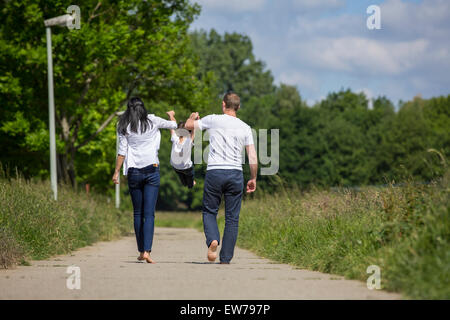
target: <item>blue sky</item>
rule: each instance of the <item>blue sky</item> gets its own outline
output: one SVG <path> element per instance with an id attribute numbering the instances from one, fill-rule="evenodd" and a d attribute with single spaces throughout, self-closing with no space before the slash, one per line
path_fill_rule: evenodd
<path id="1" fill-rule="evenodd" d="M 237 32 L 248 35 L 252 39 L 255 56 L 266 63 L 266 67 L 271 70 L 277 84 L 281 82 L 297 86 L 303 98 L 311 104 L 325 97 L 329 92 L 349 88 L 357 92 L 364 91 L 369 98 L 385 95 L 395 103 L 401 100 L 409 100 L 419 93 L 425 98 L 450 94 L 450 0 L 305 0 L 190 0 L 199 3 L 202 7 L 202 12 L 190 28 L 209 30 L 213 28 L 219 32 Z M 366 25 L 366 21 L 369 16 L 366 12 L 368 5 L 378 5 L 381 10 L 381 30 L 369 30 Z"/>

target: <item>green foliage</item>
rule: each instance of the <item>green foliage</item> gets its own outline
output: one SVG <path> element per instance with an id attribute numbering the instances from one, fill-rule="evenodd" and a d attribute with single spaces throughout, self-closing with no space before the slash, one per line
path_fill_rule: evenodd
<path id="1" fill-rule="evenodd" d="M 379 97 L 373 100 L 373 107 L 369 109 L 369 102 L 363 93 L 355 93 L 348 89 L 330 93 L 325 99 L 313 106 L 308 106 L 295 87 L 283 84 L 275 88 L 270 71 L 264 70 L 264 63 L 256 60 L 252 52 L 252 45 L 249 38 L 235 33 L 220 35 L 212 29 L 209 33 L 202 31 L 191 34 L 194 49 L 200 58 L 200 76 L 213 73 L 217 80 L 215 88 L 218 98 L 224 91 L 233 90 L 242 96 L 242 106 L 237 115 L 255 129 L 280 129 L 280 167 L 278 175 L 287 184 L 307 188 L 313 185 L 326 186 L 351 186 L 383 183 L 401 180 L 408 174 L 421 181 L 428 181 L 443 174 L 439 157 L 426 151 L 434 148 L 448 158 L 450 145 L 450 96 L 434 98 L 428 100 L 417 98 L 410 102 L 402 104 L 396 113 L 393 103 L 385 97 Z M 268 191 L 275 191 L 280 187 L 272 177 L 259 176 L 259 188 Z"/>
<path id="2" fill-rule="evenodd" d="M 185 118 L 191 110 L 204 112 L 211 99 L 208 78 L 198 81 L 196 62 L 190 46 L 187 31 L 190 24 L 199 12 L 199 7 L 184 0 L 160 1 L 109 1 L 95 2 L 82 0 L 77 3 L 81 10 L 81 30 L 52 27 L 52 32 L 59 178 L 75 186 L 79 183 L 89 183 L 102 192 L 110 187 L 115 155 L 115 112 L 124 108 L 124 104 L 131 95 L 138 95 L 143 98 L 150 113 L 162 116 L 169 107 L 178 111 Z M 47 64 L 44 19 L 64 14 L 68 5 L 58 0 L 45 1 L 27 0 L 19 2 L 10 1 L 4 2 L 0 11 L 0 99 L 2 110 L 0 117 L 0 144 L 6 156 L 2 160 L 4 164 L 18 167 L 27 177 L 39 175 L 47 176 L 48 152 Z"/>
<path id="3" fill-rule="evenodd" d="M 298 91 L 289 86 L 281 85 L 276 91 L 272 98 L 267 97 L 261 98 L 262 102 L 249 113 L 243 112 L 244 120 L 252 123 L 253 119 L 259 119 L 258 111 L 265 116 L 261 122 L 269 128 L 280 128 L 280 177 L 289 184 L 296 184 L 305 189 L 313 185 L 328 186 L 352 186 L 372 184 L 383 184 L 387 181 L 401 180 L 408 174 L 421 181 L 429 181 L 434 178 L 441 176 L 443 172 L 439 157 L 426 151 L 433 149 L 439 150 L 444 156 L 448 156 L 450 143 L 450 119 L 448 115 L 450 108 L 450 96 L 426 100 L 418 98 L 401 106 L 399 111 L 395 112 L 392 103 L 384 97 L 375 98 L 373 108 L 369 109 L 367 100 L 363 94 L 357 94 L 348 90 L 329 94 L 327 98 L 310 108 L 302 101 Z M 255 127 L 261 127 L 254 122 Z"/>
<path id="4" fill-rule="evenodd" d="M 209 72 L 213 72 L 217 79 L 216 86 L 216 91 L 219 96 L 230 90 L 236 92 L 240 95 L 244 107 L 247 101 L 253 97 L 259 97 L 274 91 L 273 78 L 270 71 L 265 70 L 265 65 L 262 61 L 256 60 L 253 54 L 253 47 L 249 37 L 236 33 L 230 34 L 226 33 L 222 36 L 213 29 L 208 34 L 204 31 L 195 32 L 191 33 L 192 45 L 195 52 L 200 58 L 199 77 L 205 77 Z"/>

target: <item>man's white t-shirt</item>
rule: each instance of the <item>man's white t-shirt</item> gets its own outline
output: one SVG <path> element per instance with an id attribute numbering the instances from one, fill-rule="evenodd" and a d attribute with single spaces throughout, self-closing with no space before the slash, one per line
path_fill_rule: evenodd
<path id="1" fill-rule="evenodd" d="M 193 164 L 191 158 L 191 149 L 193 144 L 190 136 L 185 136 L 181 144 L 180 141 L 180 137 L 174 132 L 171 137 L 172 145 L 171 155 L 170 160 L 171 165 L 176 169 L 180 170 L 184 170 L 190 168 Z"/>
<path id="2" fill-rule="evenodd" d="M 233 169 L 242 170 L 242 165 L 245 159 L 244 147 L 250 145 L 254 145 L 251 127 L 241 120 L 236 117 L 224 114 L 220 115 L 213 114 L 198 120 L 198 126 L 200 130 L 207 130 L 209 134 L 209 150 L 207 170 L 220 169 Z"/>
<path id="3" fill-rule="evenodd" d="M 150 125 L 147 131 L 143 133 L 140 133 L 140 125 L 138 129 L 138 133 L 130 132 L 130 125 L 127 126 L 127 135 L 119 134 L 119 147 L 118 154 L 126 157 L 125 158 L 123 169 L 124 175 L 127 175 L 129 168 L 133 167 L 138 168 L 142 168 L 152 164 L 159 164 L 158 153 L 160 146 L 161 135 L 159 129 L 176 129 L 178 124 L 174 121 L 169 121 L 156 116 L 152 114 L 147 116 L 150 121 Z"/>

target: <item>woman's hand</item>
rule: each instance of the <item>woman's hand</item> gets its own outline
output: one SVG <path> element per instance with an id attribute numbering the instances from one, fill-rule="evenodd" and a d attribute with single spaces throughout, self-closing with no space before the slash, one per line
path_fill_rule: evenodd
<path id="1" fill-rule="evenodd" d="M 119 184 L 119 172 L 117 171 L 115 171 L 113 176 L 112 178 L 112 182 L 113 180 L 114 184 Z"/>
<path id="2" fill-rule="evenodd" d="M 166 114 L 170 117 L 174 117 L 175 115 L 175 111 L 171 110 L 172 111 L 167 111 Z"/>
<path id="3" fill-rule="evenodd" d="M 172 121 L 176 121 L 175 116 L 174 118 L 175 113 L 176 112 L 172 110 L 165 113 L 169 116 L 169 120 Z"/>

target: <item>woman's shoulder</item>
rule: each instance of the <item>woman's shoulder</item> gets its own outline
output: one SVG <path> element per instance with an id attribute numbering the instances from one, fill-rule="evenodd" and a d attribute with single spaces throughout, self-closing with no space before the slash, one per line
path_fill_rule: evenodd
<path id="1" fill-rule="evenodd" d="M 155 115 L 156 114 L 148 114 L 147 118 L 152 122 L 154 123 L 158 123 L 162 121 L 163 119 L 164 121 L 164 119 L 160 117 Z"/>

